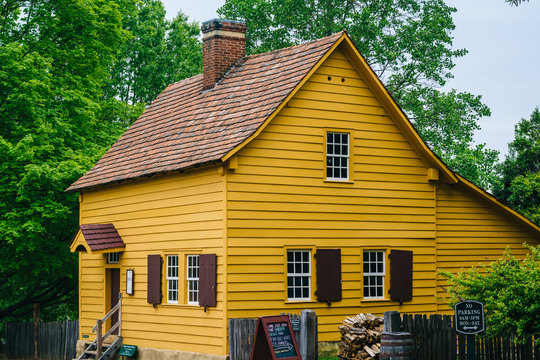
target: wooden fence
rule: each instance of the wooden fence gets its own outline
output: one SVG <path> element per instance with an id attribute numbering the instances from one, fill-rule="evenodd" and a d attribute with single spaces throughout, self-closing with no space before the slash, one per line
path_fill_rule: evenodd
<path id="1" fill-rule="evenodd" d="M 515 338 L 507 338 L 499 337 L 487 338 L 476 336 L 475 347 L 476 359 L 481 360 L 540 360 L 540 348 L 538 345 L 534 346 L 534 339 L 531 337 L 524 339 L 524 341 L 518 343 Z M 458 335 L 459 360 L 466 360 L 465 351 L 466 353 L 466 336 L 461 334 Z"/>
<path id="2" fill-rule="evenodd" d="M 466 342 L 467 336 L 455 332 L 454 327 L 453 315 L 438 315 L 402 314 L 401 330 L 412 334 L 418 350 L 418 360 L 466 360 Z M 532 336 L 524 341 L 518 343 L 515 338 L 487 338 L 476 334 L 475 339 L 475 351 L 477 360 L 540 360 L 540 350 L 539 345 L 535 346 Z"/>
<path id="3" fill-rule="evenodd" d="M 254 318 L 231 318 L 229 321 L 229 352 L 231 360 L 250 360 L 258 319 Z M 314 360 L 317 356 L 317 320 L 314 312 L 310 310 L 303 310 L 301 315 L 295 314 L 281 314 L 288 315 L 291 321 L 295 338 L 302 356 L 303 360 Z M 304 328 L 304 338 L 300 336 L 302 325 Z"/>
<path id="4" fill-rule="evenodd" d="M 52 360 L 70 360 L 76 357 L 76 344 L 78 337 L 78 321 L 67 321 L 45 322 L 38 323 L 37 336 L 38 357 L 41 359 Z M 9 359 L 32 359 L 34 356 L 34 328 L 32 322 L 22 322 L 20 323 L 7 323 L 6 330 L 6 357 Z"/>

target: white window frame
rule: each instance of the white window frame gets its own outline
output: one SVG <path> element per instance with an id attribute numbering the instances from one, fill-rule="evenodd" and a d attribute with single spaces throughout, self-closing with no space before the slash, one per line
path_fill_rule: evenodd
<path id="1" fill-rule="evenodd" d="M 307 249 L 291 249 L 287 251 L 286 257 L 287 279 L 287 297 L 288 301 L 311 301 L 311 269 L 312 265 L 311 256 L 311 250 Z M 297 296 L 295 291 L 300 290 L 302 296 Z M 296 254 L 300 253 L 300 260 L 298 261 Z M 307 271 L 304 265 L 307 263 Z M 292 296 L 290 296 L 290 291 L 292 291 Z M 304 295 L 307 291 L 307 296 Z"/>
<path id="2" fill-rule="evenodd" d="M 345 132 L 326 131 L 326 179 L 332 181 L 349 181 L 350 175 L 350 133 Z M 346 169 L 346 177 L 341 176 L 342 169 Z M 334 172 L 337 168 L 339 171 L 339 177 L 334 176 Z M 347 154 L 343 154 L 343 146 L 346 145 L 346 153 Z M 346 144 L 343 143 L 343 136 L 346 136 Z M 336 135 L 340 135 L 338 141 L 336 141 Z M 344 160 L 345 162 L 345 166 L 341 165 Z M 329 177 L 329 171 L 333 173 Z M 330 134 L 332 138 L 330 141 Z"/>
<path id="3" fill-rule="evenodd" d="M 374 250 L 363 250 L 363 291 L 364 299 L 384 299 L 385 297 L 386 264 L 386 251 L 384 250 L 372 249 Z M 376 294 L 379 287 L 382 291 L 380 296 Z M 371 258 L 371 254 L 376 254 L 373 262 Z M 382 264 L 382 270 L 377 268 L 379 264 Z M 375 292 L 375 297 L 371 293 L 373 288 Z M 380 253 L 383 259 L 379 260 L 379 255 Z M 379 284 L 377 284 L 377 279 L 381 279 Z M 366 260 L 366 254 L 369 254 L 367 261 Z M 375 265 L 375 272 L 372 265 Z"/>
<path id="4" fill-rule="evenodd" d="M 179 262 L 178 264 L 179 256 L 177 255 L 166 255 L 166 271 L 167 293 L 167 303 L 172 304 L 178 304 L 179 290 Z"/>
<path id="5" fill-rule="evenodd" d="M 186 255 L 186 278 L 187 290 L 186 294 L 187 298 L 187 304 L 192 305 L 198 305 L 199 303 L 199 255 Z"/>
<path id="6" fill-rule="evenodd" d="M 118 264 L 119 262 L 120 253 L 118 252 L 110 252 L 112 253 L 107 253 L 107 263 L 110 264 Z"/>

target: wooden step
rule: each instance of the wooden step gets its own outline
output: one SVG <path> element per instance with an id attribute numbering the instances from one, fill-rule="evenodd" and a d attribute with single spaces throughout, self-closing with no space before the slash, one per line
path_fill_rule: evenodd
<path id="1" fill-rule="evenodd" d="M 109 335 L 103 342 L 104 345 L 107 344 L 109 345 L 115 342 L 119 337 L 118 335 Z"/>

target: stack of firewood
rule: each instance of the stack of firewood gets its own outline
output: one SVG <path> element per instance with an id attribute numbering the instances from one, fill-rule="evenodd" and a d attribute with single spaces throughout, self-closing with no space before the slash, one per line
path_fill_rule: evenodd
<path id="1" fill-rule="evenodd" d="M 351 317 L 347 317 L 339 328 L 342 340 L 339 348 L 338 355 L 341 359 L 355 359 L 359 360 L 372 359 L 377 359 L 380 352 L 380 339 L 381 335 L 384 330 L 384 318 L 368 314 L 361 314 Z"/>

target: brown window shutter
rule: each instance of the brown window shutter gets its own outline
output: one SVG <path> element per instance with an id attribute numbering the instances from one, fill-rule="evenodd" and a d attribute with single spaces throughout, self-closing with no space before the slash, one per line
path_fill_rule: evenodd
<path id="1" fill-rule="evenodd" d="M 317 287 L 316 294 L 318 302 L 325 302 L 330 303 L 342 300 L 341 251 L 340 249 L 318 249 L 316 253 L 316 265 Z"/>
<path id="2" fill-rule="evenodd" d="M 162 281 L 162 260 L 160 255 L 148 255 L 148 266 L 147 289 L 147 302 L 155 306 L 161 303 L 162 299 L 161 287 Z"/>
<path id="3" fill-rule="evenodd" d="M 408 301 L 412 301 L 412 286 L 413 264 L 413 251 L 397 250 L 391 250 L 390 255 L 390 299 L 398 302 Z"/>
<path id="4" fill-rule="evenodd" d="M 207 307 L 216 307 L 216 279 L 217 275 L 216 270 L 216 254 L 200 254 L 199 257 L 199 305 Z"/>

